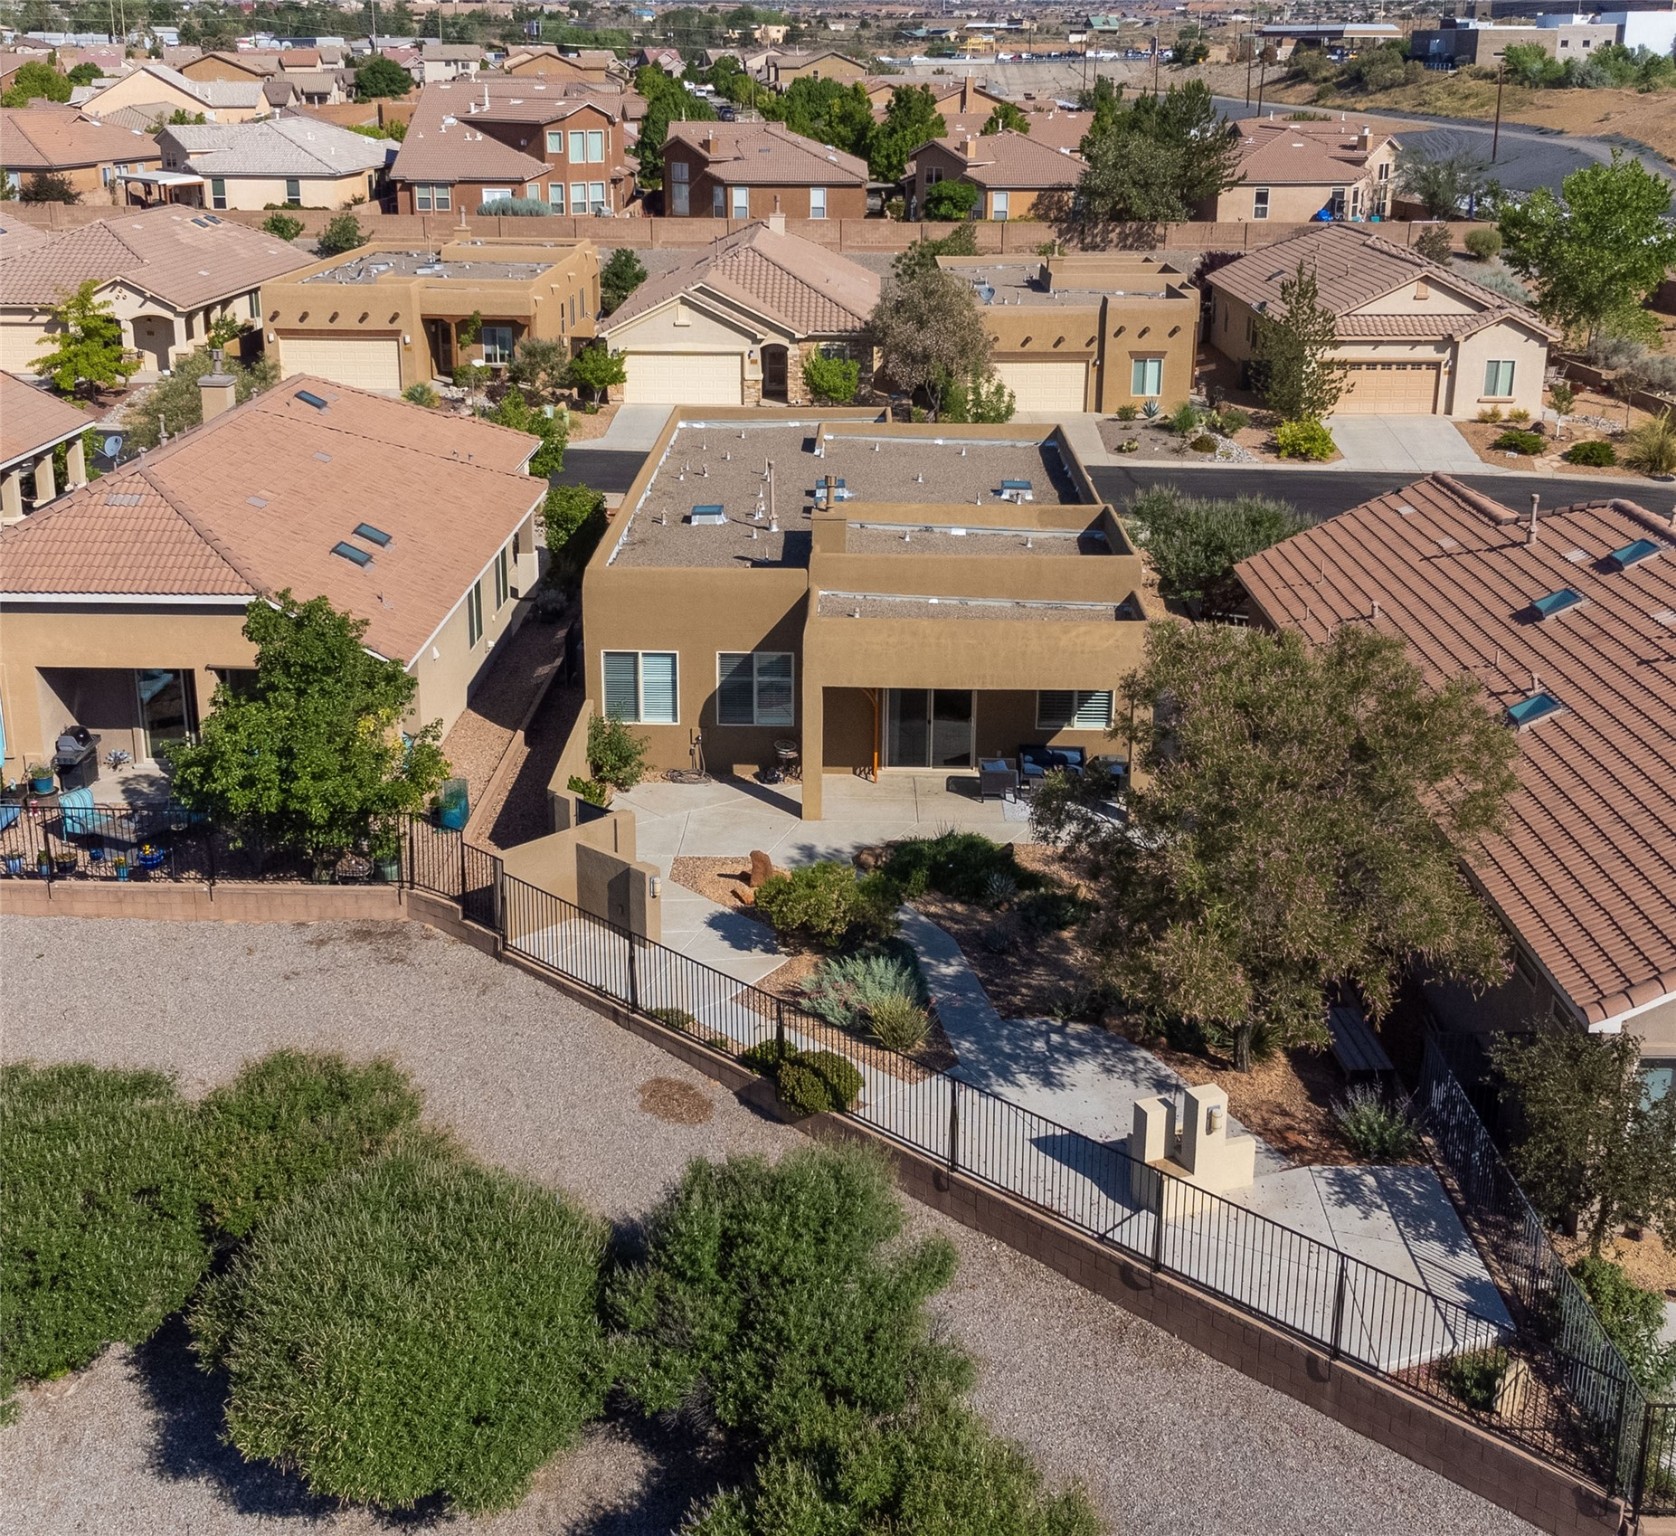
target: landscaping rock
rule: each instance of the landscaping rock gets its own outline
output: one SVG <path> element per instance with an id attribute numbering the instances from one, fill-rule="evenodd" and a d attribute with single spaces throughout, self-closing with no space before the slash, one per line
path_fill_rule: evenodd
<path id="1" fill-rule="evenodd" d="M 753 891 L 775 875 L 774 867 L 770 856 L 762 850 L 752 850 L 749 856 L 750 862 L 749 885 Z"/>

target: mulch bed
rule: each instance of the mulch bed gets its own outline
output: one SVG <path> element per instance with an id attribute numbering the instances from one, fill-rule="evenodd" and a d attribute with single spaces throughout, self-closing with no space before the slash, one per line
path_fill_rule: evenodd
<path id="1" fill-rule="evenodd" d="M 649 1079 L 639 1085 L 638 1093 L 639 1107 L 645 1112 L 666 1123 L 682 1125 L 699 1125 L 709 1121 L 713 1113 L 713 1103 L 701 1090 L 678 1080 L 661 1076 Z"/>

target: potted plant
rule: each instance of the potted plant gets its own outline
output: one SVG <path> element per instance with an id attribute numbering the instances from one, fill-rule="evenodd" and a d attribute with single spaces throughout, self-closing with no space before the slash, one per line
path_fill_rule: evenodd
<path id="1" fill-rule="evenodd" d="M 117 881 L 128 881 L 130 877 L 130 868 L 127 858 L 119 854 L 112 863 Z"/>
<path id="2" fill-rule="evenodd" d="M 401 876 L 401 843 L 398 831 L 393 827 L 379 829 L 374 835 L 371 842 L 374 880 L 380 883 L 399 884 Z"/>
<path id="3" fill-rule="evenodd" d="M 52 870 L 52 859 L 50 854 L 45 848 L 37 853 L 37 875 L 43 879 L 50 879 Z"/>
<path id="4" fill-rule="evenodd" d="M 54 786 L 53 772 L 49 764 L 31 763 L 25 768 L 31 792 L 38 795 L 50 794 Z"/>
<path id="5" fill-rule="evenodd" d="M 137 852 L 135 862 L 140 869 L 150 871 L 160 868 L 167 858 L 166 852 L 147 841 L 141 844 Z"/>
<path id="6" fill-rule="evenodd" d="M 61 875 L 66 875 L 74 873 L 77 867 L 77 856 L 74 850 L 59 850 L 53 857 L 54 868 Z"/>
<path id="7" fill-rule="evenodd" d="M 22 854 L 10 853 L 4 856 L 4 867 L 7 875 L 17 877 L 23 874 L 25 861 Z"/>

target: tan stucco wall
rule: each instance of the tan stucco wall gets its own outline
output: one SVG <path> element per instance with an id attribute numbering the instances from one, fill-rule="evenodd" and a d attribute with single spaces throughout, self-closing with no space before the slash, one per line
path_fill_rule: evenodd
<path id="1" fill-rule="evenodd" d="M 209 325 L 223 313 L 245 322 L 254 318 L 256 289 L 181 314 L 118 281 L 99 289 L 99 296 L 122 323 L 125 345 L 142 353 L 143 365 L 135 380 L 153 378 L 166 353 L 169 361 L 204 345 Z M 27 373 L 51 325 L 50 306 L 9 306 L 0 310 L 0 367 Z"/>
<path id="2" fill-rule="evenodd" d="M 1334 187 L 1344 187 L 1346 212 L 1367 217 L 1377 213 L 1388 217 L 1394 192 L 1392 181 L 1398 145 L 1396 140 L 1387 140 L 1369 153 L 1363 166 L 1346 165 L 1343 174 L 1335 180 L 1304 183 L 1266 182 L 1257 174 L 1243 174 L 1241 180 L 1198 209 L 1197 218 L 1224 223 L 1265 222 L 1254 217 L 1254 193 L 1257 188 L 1266 186 L 1269 192 L 1267 223 L 1307 223 L 1317 212 L 1331 203 Z M 1360 205 L 1353 204 L 1352 189 L 1361 189 Z"/>
<path id="3" fill-rule="evenodd" d="M 249 121 L 269 114 L 270 110 L 262 100 L 249 107 L 210 107 L 201 99 L 141 69 L 114 82 L 83 108 L 90 115 L 108 113 L 118 107 L 164 105 L 171 110 L 177 108 L 192 113 L 202 112 L 208 121 L 222 123 Z"/>
<path id="4" fill-rule="evenodd" d="M 342 209 L 359 199 L 365 202 L 371 198 L 377 181 L 377 172 L 354 172 L 339 178 L 300 178 L 300 206 L 308 208 Z M 287 199 L 286 178 L 224 177 L 226 201 L 228 209 L 258 211 L 272 206 L 285 204 Z M 213 208 L 211 178 L 206 175 L 202 195 L 202 206 L 207 209 Z"/>

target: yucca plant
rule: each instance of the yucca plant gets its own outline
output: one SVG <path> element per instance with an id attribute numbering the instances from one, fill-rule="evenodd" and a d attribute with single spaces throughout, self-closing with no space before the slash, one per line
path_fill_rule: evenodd
<path id="1" fill-rule="evenodd" d="M 1676 425 L 1672 421 L 1672 412 L 1667 408 L 1658 417 L 1644 423 L 1627 434 L 1623 461 L 1628 467 L 1650 475 L 1668 475 L 1676 471 Z"/>
<path id="2" fill-rule="evenodd" d="M 852 1029 L 867 1027 L 877 1007 L 886 999 L 899 998 L 914 1006 L 922 1006 L 928 1001 L 923 982 L 913 961 L 898 953 L 879 950 L 827 958 L 805 986 L 803 1003 L 810 1012 L 839 1028 Z"/>

